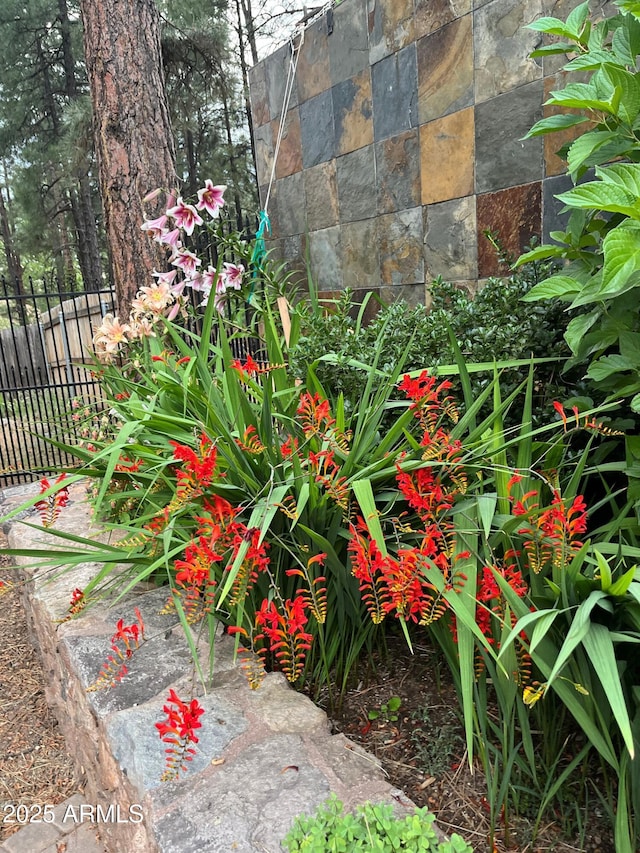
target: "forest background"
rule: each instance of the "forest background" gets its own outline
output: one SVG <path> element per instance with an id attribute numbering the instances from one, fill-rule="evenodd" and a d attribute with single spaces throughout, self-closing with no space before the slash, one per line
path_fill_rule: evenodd
<path id="1" fill-rule="evenodd" d="M 39 289 L 52 279 L 67 286 L 96 290 L 112 279 L 94 145 L 92 106 L 83 47 L 80 0 L 4 0 L 0 13 L 0 272 L 7 276 L 10 292 L 20 295 L 29 277 Z M 287 39 L 297 19 L 305 13 L 294 1 L 278 4 L 265 0 L 213 0 L 208 2 L 156 0 L 160 21 L 160 41 L 166 93 L 175 150 L 176 173 L 185 197 L 193 194 L 207 176 L 234 188 L 228 203 L 232 223 L 240 225 L 243 215 L 255 213 L 258 205 L 250 127 L 247 69 L 266 52 Z"/>

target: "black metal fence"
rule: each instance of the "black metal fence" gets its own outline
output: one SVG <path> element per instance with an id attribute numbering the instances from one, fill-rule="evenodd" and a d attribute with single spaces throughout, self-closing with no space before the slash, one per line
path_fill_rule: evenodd
<path id="1" fill-rule="evenodd" d="M 112 311 L 114 299 L 111 289 L 88 292 L 65 287 L 53 280 L 34 282 L 31 278 L 20 291 L 0 276 L 0 487 L 31 481 L 70 463 L 68 456 L 47 439 L 68 443 L 75 433 L 72 411 L 73 400 L 99 398 L 99 388 L 87 366 L 94 332 L 105 313 Z"/>

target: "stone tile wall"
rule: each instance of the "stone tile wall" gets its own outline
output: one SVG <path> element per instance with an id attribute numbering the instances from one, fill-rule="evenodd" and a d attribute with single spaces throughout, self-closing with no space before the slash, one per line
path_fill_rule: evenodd
<path id="1" fill-rule="evenodd" d="M 523 141 L 522 136 L 543 114 L 543 100 L 561 84 L 558 57 L 533 60 L 528 55 L 541 42 L 541 34 L 523 27 L 543 15 L 565 16 L 575 3 L 565 0 L 343 0 L 314 21 L 304 33 L 268 207 L 273 227 L 273 247 L 290 268 L 303 270 L 307 257 L 320 291 L 336 291 L 346 287 L 378 291 L 386 298 L 403 297 L 414 303 L 425 301 L 425 286 L 436 276 L 468 285 L 501 271 L 495 252 L 482 233 L 487 229 L 497 233 L 508 251 L 517 256 L 531 238 L 555 229 L 560 209 L 553 196 L 565 187 L 562 163 L 555 153 L 563 140 L 546 137 Z M 288 44 L 250 70 L 250 83 L 258 175 L 263 205 L 269 184 L 291 54 Z"/>

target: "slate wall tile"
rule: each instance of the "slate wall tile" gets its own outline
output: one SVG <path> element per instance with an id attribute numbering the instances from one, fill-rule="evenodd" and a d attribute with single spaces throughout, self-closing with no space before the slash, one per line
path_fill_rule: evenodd
<path id="1" fill-rule="evenodd" d="M 530 184 L 512 187 L 497 192 L 477 195 L 478 277 L 507 274 L 505 270 L 500 264 L 495 248 L 483 234 L 487 230 L 496 235 L 507 254 L 517 257 L 522 253 L 534 235 L 539 239 L 541 235 L 542 221 L 542 185 L 540 180 Z"/>
<path id="2" fill-rule="evenodd" d="M 549 232 L 566 229 L 569 213 L 561 213 L 565 208 L 564 204 L 554 197 L 573 188 L 573 183 L 569 175 L 559 175 L 554 177 L 546 178 L 542 183 L 542 242 L 551 242 Z M 582 180 L 589 180 L 588 172 Z"/>
<path id="3" fill-rule="evenodd" d="M 335 141 L 334 120 L 331 90 L 327 90 L 301 104 L 299 109 L 301 132 L 303 167 L 306 169 L 335 157 Z"/>
<path id="4" fill-rule="evenodd" d="M 449 281 L 465 281 L 477 278 L 477 240 L 475 196 L 468 197 L 444 202 L 423 208 L 424 254 L 426 283 L 440 276 Z"/>
<path id="5" fill-rule="evenodd" d="M 277 211 L 277 232 L 273 236 L 284 237 L 304 233 L 306 229 L 306 218 L 303 173 L 299 172 L 275 182 L 272 193 Z"/>
<path id="6" fill-rule="evenodd" d="M 330 88 L 331 82 L 329 62 L 329 54 L 327 24 L 327 15 L 325 14 L 306 29 L 304 35 L 304 41 L 299 52 L 296 76 L 298 98 L 299 104 Z"/>
<path id="7" fill-rule="evenodd" d="M 266 79 L 265 74 L 265 63 L 262 62 L 248 70 L 250 93 L 251 110 L 254 127 L 258 127 L 270 121 L 270 113 Z"/>
<path id="8" fill-rule="evenodd" d="M 472 25 L 472 15 L 467 15 L 446 25 L 434 34 L 427 36 L 417 41 L 418 92 L 418 113 L 420 125 L 427 122 L 472 105 L 474 91 Z"/>
<path id="9" fill-rule="evenodd" d="M 341 242 L 343 282 L 345 287 L 371 289 L 380 287 L 380 273 L 376 218 L 361 221 L 346 223 L 341 226 Z"/>
<path id="10" fill-rule="evenodd" d="M 332 160 L 318 165 L 303 172 L 304 180 L 306 207 L 307 226 L 312 231 L 326 228 L 338 224 L 338 200 L 336 170 L 336 162 Z"/>
<path id="11" fill-rule="evenodd" d="M 372 10 L 369 15 L 369 62 L 373 64 L 392 53 L 406 46 L 414 40 L 414 13 L 413 0 L 375 0 Z"/>
<path id="12" fill-rule="evenodd" d="M 388 286 L 396 286 L 406 284 L 424 283 L 424 262 L 422 248 L 422 209 L 418 207 L 377 217 L 377 221 L 381 283 Z"/>
<path id="13" fill-rule="evenodd" d="M 543 167 L 542 139 L 538 137 L 523 141 L 524 136 L 530 128 L 542 115 L 543 81 L 539 80 L 475 106 L 475 116 L 476 192 L 482 193 L 510 186 L 515 186 L 541 179 Z"/>
<path id="14" fill-rule="evenodd" d="M 257 179 L 259 187 L 269 183 L 272 168 L 274 148 L 273 139 L 273 129 L 270 122 L 255 129 L 253 134 L 256 163 Z"/>
<path id="15" fill-rule="evenodd" d="M 422 204 L 437 203 L 454 198 L 465 197 L 474 192 L 474 109 L 470 107 L 420 126 L 420 131 Z"/>
<path id="16" fill-rule="evenodd" d="M 366 68 L 358 75 L 335 85 L 332 89 L 332 98 L 335 127 L 336 155 L 344 154 L 373 143 L 373 121 L 371 91 L 371 80 L 370 69 Z"/>
<path id="17" fill-rule="evenodd" d="M 333 291 L 343 289 L 342 262 L 340 232 L 340 225 L 325 229 L 311 232 L 308 236 L 311 273 L 314 283 L 319 290 L 329 290 Z"/>
<path id="18" fill-rule="evenodd" d="M 333 31 L 328 38 L 331 85 L 334 85 L 356 75 L 369 65 L 369 56 L 367 0 L 347 0 L 333 8 Z"/>
<path id="19" fill-rule="evenodd" d="M 272 120 L 280 117 L 282 113 L 286 84 L 291 63 L 291 50 L 288 43 L 264 60 L 264 64 L 270 119 Z M 295 107 L 297 103 L 297 91 L 294 85 L 288 107 L 289 108 Z"/>
<path id="20" fill-rule="evenodd" d="M 542 68 L 539 60 L 533 59 L 528 55 L 541 43 L 540 33 L 524 27 L 543 15 L 543 0 L 492 0 L 484 6 L 474 12 L 475 94 L 476 104 L 490 99 L 499 94 L 531 82 L 542 77 Z"/>
<path id="21" fill-rule="evenodd" d="M 375 180 L 371 180 L 375 173 L 375 161 L 373 144 L 337 158 L 336 164 L 340 218 L 342 223 L 370 218 L 376 215 L 376 189 Z"/>
<path id="22" fill-rule="evenodd" d="M 384 59 L 372 66 L 372 85 L 374 124 L 374 138 L 376 142 L 417 126 L 418 122 L 417 99 L 417 74 L 416 45 L 414 43 Z"/>
<path id="23" fill-rule="evenodd" d="M 375 144 L 376 181 L 377 195 L 377 212 L 381 214 L 418 206 L 421 202 L 420 161 L 419 134 L 416 128 Z"/>
<path id="24" fill-rule="evenodd" d="M 276 164 L 276 178 L 282 178 L 302 170 L 301 130 L 298 107 L 288 111 L 286 116 Z M 277 139 L 280 122 L 278 118 L 272 124 L 273 140 Z"/>
<path id="25" fill-rule="evenodd" d="M 446 24 L 469 13 L 472 8 L 472 0 L 415 0 L 415 35 L 417 39 L 434 32 Z"/>

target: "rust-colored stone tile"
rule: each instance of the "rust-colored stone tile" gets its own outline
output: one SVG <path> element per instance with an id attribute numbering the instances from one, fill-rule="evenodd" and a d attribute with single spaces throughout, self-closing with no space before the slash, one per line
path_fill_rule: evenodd
<path id="1" fill-rule="evenodd" d="M 566 160 L 558 156 L 557 152 L 563 146 L 574 141 L 584 130 L 588 125 L 582 124 L 565 130 L 543 136 L 543 143 L 545 174 L 546 178 L 566 173 L 567 168 Z M 563 88 L 567 82 L 567 73 L 560 72 L 552 77 L 544 78 L 544 101 L 548 99 L 553 91 Z M 553 105 L 544 105 L 543 110 L 543 117 L 560 114 L 580 114 L 579 110 L 558 107 Z"/>
<path id="2" fill-rule="evenodd" d="M 284 129 L 276 162 L 276 178 L 279 179 L 293 174 L 302 170 L 302 151 L 300 122 L 298 108 L 290 109 L 286 116 Z M 272 129 L 274 148 L 276 143 L 280 123 L 277 119 L 272 122 Z"/>
<path id="3" fill-rule="evenodd" d="M 471 107 L 420 126 L 422 204 L 431 204 L 470 195 L 474 192 L 474 111 Z"/>
<path id="4" fill-rule="evenodd" d="M 542 224 L 541 181 L 531 183 L 477 196 L 478 278 L 504 274 L 508 271 L 499 262 L 496 251 L 483 233 L 488 230 L 496 235 L 506 253 L 517 258 L 528 244 L 533 235 L 540 237 Z"/>
<path id="5" fill-rule="evenodd" d="M 306 29 L 304 35 L 304 42 L 300 50 L 296 72 L 298 102 L 301 103 L 331 87 L 326 15 Z"/>
<path id="6" fill-rule="evenodd" d="M 415 0 L 415 38 L 417 39 L 436 31 L 446 24 L 469 13 L 472 9 L 472 0 Z"/>
<path id="7" fill-rule="evenodd" d="M 335 127 L 336 149 L 336 156 L 348 153 L 373 143 L 373 121 L 370 71 L 368 68 L 356 76 L 340 83 L 333 87 L 332 93 Z"/>
<path id="8" fill-rule="evenodd" d="M 373 64 L 388 55 L 401 49 L 414 40 L 414 10 L 412 0 L 377 0 L 369 14 L 369 62 Z"/>
<path id="9" fill-rule="evenodd" d="M 438 32 L 420 39 L 417 44 L 418 86 L 418 117 L 421 124 L 472 105 L 474 85 L 472 27 L 472 15 L 467 15 L 442 27 Z"/>

